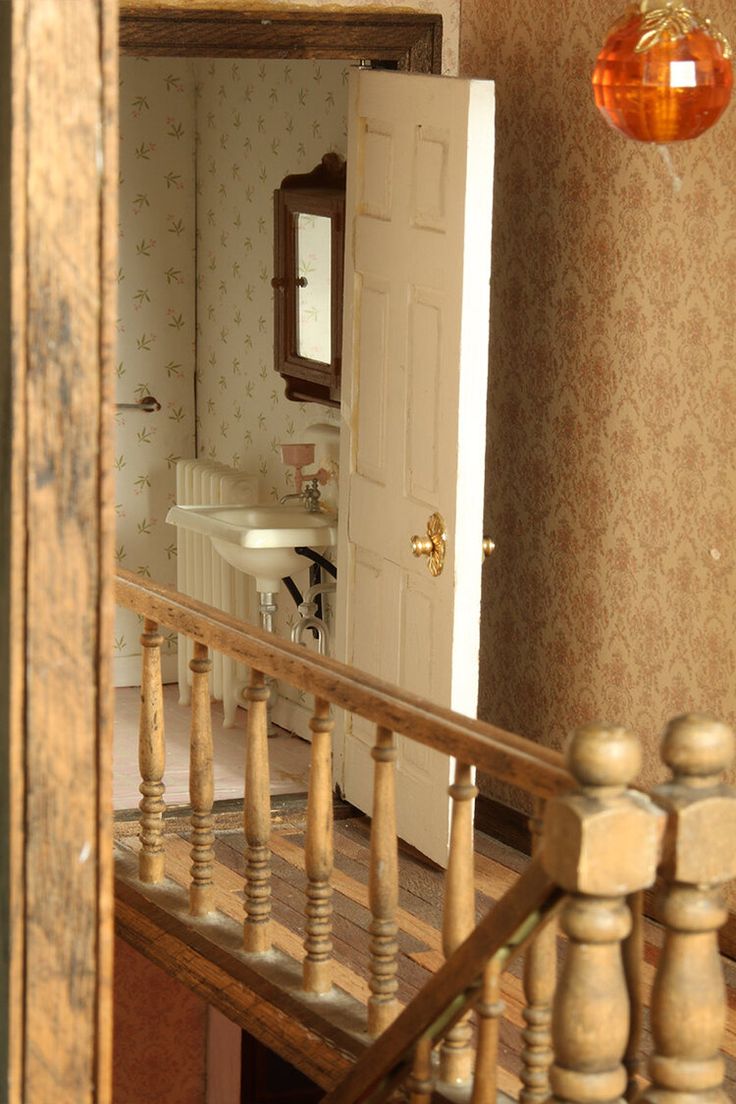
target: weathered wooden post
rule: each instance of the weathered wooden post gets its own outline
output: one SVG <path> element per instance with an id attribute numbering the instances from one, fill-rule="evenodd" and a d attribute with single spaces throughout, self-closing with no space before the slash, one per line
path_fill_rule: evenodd
<path id="1" fill-rule="evenodd" d="M 661 755 L 673 774 L 672 780 L 655 789 L 652 796 L 668 816 L 663 859 L 665 938 L 652 995 L 651 1020 L 654 1045 L 648 1068 L 652 1083 L 639 1098 L 647 1104 L 674 1104 L 685 1099 L 693 1104 L 724 1104 L 728 1099 L 722 1088 L 724 1064 L 719 1052 L 725 1024 L 726 996 L 716 934 L 728 916 L 719 892 L 723 884 L 736 875 L 736 791 L 722 782 L 723 772 L 731 765 L 734 755 L 734 733 L 729 727 L 707 716 L 695 714 L 675 718 L 665 729 Z"/>
<path id="2" fill-rule="evenodd" d="M 620 944 L 632 927 L 626 895 L 651 885 L 655 879 L 665 816 L 644 795 L 625 789 L 640 770 L 641 754 L 638 741 L 621 727 L 593 724 L 575 732 L 567 751 L 568 766 L 579 785 L 578 792 L 550 801 L 545 812 L 543 856 L 547 872 L 571 896 L 562 912 L 561 927 L 569 938 L 568 950 L 553 1004 L 553 1038 L 555 1057 L 550 1076 L 553 1099 L 568 1104 L 612 1104 L 623 1099 L 628 1077 L 623 1062 L 629 1035 L 629 1002 Z"/>

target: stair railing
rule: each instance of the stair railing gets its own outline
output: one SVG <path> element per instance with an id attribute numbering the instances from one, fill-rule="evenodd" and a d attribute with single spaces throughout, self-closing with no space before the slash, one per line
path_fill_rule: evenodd
<path id="1" fill-rule="evenodd" d="M 473 1104 L 495 1101 L 501 974 L 513 957 L 526 949 L 521 1104 L 551 1100 L 573 1104 L 601 1104 L 637 1096 L 641 1015 L 642 891 L 653 884 L 661 860 L 666 931 L 650 1008 L 655 1050 L 649 1061 L 650 1086 L 640 1098 L 650 1104 L 722 1101 L 723 1064 L 718 1052 L 725 1016 L 725 996 L 716 935 L 726 916 L 717 894 L 735 872 L 736 796 L 721 778 L 733 760 L 733 734 L 727 726 L 699 715 L 676 719 L 666 729 L 662 754 L 674 777 L 648 797 L 628 788 L 639 770 L 638 742 L 621 728 L 593 724 L 575 734 L 568 749 L 567 770 L 561 757 L 518 736 L 444 710 L 330 659 L 316 655 L 175 592 L 120 571 L 117 600 L 145 618 L 140 742 L 141 790 L 140 879 L 153 884 L 163 879 L 164 745 L 158 626 L 164 625 L 194 639 L 191 758 L 192 870 L 190 913 L 201 917 L 213 908 L 213 799 L 208 677 L 210 647 L 249 665 L 244 822 L 246 846 L 244 949 L 258 955 L 271 949 L 270 814 L 265 676 L 279 678 L 315 696 L 304 866 L 307 878 L 303 987 L 309 993 L 326 993 L 331 985 L 332 804 L 330 703 L 351 710 L 375 722 L 375 776 L 368 892 L 370 965 L 365 1028 L 376 1040 L 327 1099 L 328 1104 L 383 1100 L 403 1082 L 413 1104 L 428 1102 L 438 1080 L 469 1088 Z M 446 961 L 403 1012 L 396 996 L 399 922 L 394 760 L 396 732 L 456 757 L 442 943 Z M 532 824 L 536 853 L 525 873 L 477 926 L 474 913 L 471 763 L 488 774 L 532 792 L 540 804 Z M 555 983 L 556 937 L 551 917 L 558 912 L 568 944 L 561 981 Z M 475 1047 L 469 1014 L 475 1010 Z"/>
<path id="2" fill-rule="evenodd" d="M 567 938 L 565 965 L 553 998 L 552 1037 L 554 1056 L 547 1099 L 556 1104 L 604 1104 L 624 1098 L 646 1104 L 727 1102 L 723 1089 L 724 1063 L 719 1051 L 725 1024 L 726 994 L 716 935 L 727 915 L 719 892 L 736 873 L 736 792 L 722 780 L 734 759 L 734 736 L 730 727 L 702 714 L 672 720 L 665 730 L 661 754 L 674 777 L 653 791 L 652 798 L 625 788 L 641 767 L 639 743 L 621 728 L 592 725 L 576 732 L 568 748 L 568 764 L 580 788 L 549 803 L 542 831 L 543 849 L 520 879 L 381 1038 L 359 1060 L 337 1088 L 323 1098 L 323 1104 L 380 1104 L 404 1081 L 411 1090 L 411 1063 L 438 1043 L 482 995 L 490 964 L 502 969 L 522 942 L 539 939 L 554 907 L 561 908 L 561 927 Z M 665 934 L 652 994 L 651 1017 L 654 1047 L 648 1063 L 650 1084 L 641 1088 L 635 1075 L 640 1017 L 637 1001 L 632 1002 L 632 965 L 625 952 L 643 890 L 651 886 L 660 870 Z M 504 945 L 509 928 L 501 911 L 535 890 L 540 894 L 513 938 Z M 486 1097 L 497 1088 L 479 1053 L 474 1074 Z"/>
<path id="3" fill-rule="evenodd" d="M 190 915 L 202 918 L 215 907 L 212 745 L 208 680 L 211 650 L 218 650 L 251 668 L 243 699 L 247 709 L 244 807 L 245 865 L 243 948 L 258 955 L 272 947 L 271 899 L 271 822 L 265 680 L 267 675 L 313 695 L 312 739 L 304 854 L 306 881 L 303 975 L 305 993 L 327 993 L 333 984 L 332 923 L 333 846 L 330 705 L 346 708 L 375 724 L 373 798 L 366 905 L 369 910 L 366 1033 L 376 1039 L 398 1016 L 398 934 L 405 915 L 399 905 L 395 762 L 397 733 L 453 756 L 457 760 L 450 795 L 452 814 L 441 945 L 428 953 L 432 961 L 452 955 L 475 925 L 473 802 L 476 793 L 470 764 L 491 776 L 531 792 L 540 803 L 569 789 L 573 782 L 558 752 L 538 747 L 522 737 L 435 706 L 411 694 L 247 624 L 165 586 L 121 570 L 117 573 L 117 601 L 143 618 L 143 656 L 139 748 L 141 778 L 139 880 L 152 885 L 164 879 L 165 741 L 160 655 L 163 627 L 193 638 L 190 787 L 192 813 Z M 496 964 L 490 964 L 476 1012 L 475 1047 L 466 1021 L 448 1035 L 438 1072 L 427 1053 L 426 1090 L 430 1092 L 437 1076 L 469 1085 L 476 1048 L 482 1064 L 494 1070 L 502 1008 Z M 528 1065 L 521 1074 L 540 1096 L 544 1094 L 551 1062 L 550 1003 L 555 974 L 554 931 L 550 931 L 546 953 L 539 953 L 545 937 L 533 944 L 525 972 Z M 486 1104 L 482 1084 L 476 1080 L 475 1104 Z M 417 1091 L 422 1082 L 420 1058 L 414 1072 Z M 435 931 L 425 931 L 432 948 Z"/>
<path id="4" fill-rule="evenodd" d="M 489 962 L 504 970 L 520 946 L 536 937 L 552 906 L 562 899 L 562 927 L 569 940 L 565 968 L 555 991 L 552 1025 L 555 1060 L 551 1072 L 551 1094 L 559 1101 L 615 1101 L 623 1096 L 628 1078 L 622 1061 L 629 1041 L 629 995 L 620 948 L 631 927 L 627 896 L 650 886 L 655 879 L 664 822 L 664 814 L 644 796 L 626 788 L 641 767 L 639 743 L 624 729 L 594 725 L 577 732 L 568 749 L 568 765 L 578 785 L 577 791 L 549 801 L 542 831 L 543 847 L 513 888 L 505 895 L 385 1034 L 361 1057 L 340 1085 L 324 1098 L 324 1104 L 379 1104 L 409 1075 L 412 1054 L 447 1038 L 468 1007 L 481 999 Z M 475 1083 L 494 1090 L 493 1070 L 476 1068 Z M 506 912 L 519 902 L 512 921 L 505 925 Z"/>

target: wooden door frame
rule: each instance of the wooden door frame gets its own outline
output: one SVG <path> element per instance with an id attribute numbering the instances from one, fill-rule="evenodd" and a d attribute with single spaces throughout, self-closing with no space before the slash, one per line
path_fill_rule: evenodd
<path id="1" fill-rule="evenodd" d="M 15 0 L 0 6 L 0 513 L 0 787 L 4 817 L 0 885 L 3 911 L 0 962 L 0 1098 L 12 1104 L 106 1104 L 110 1099 L 112 920 L 111 749 L 111 662 L 114 530 L 111 449 L 115 295 L 117 143 L 117 0 Z"/>
<path id="2" fill-rule="evenodd" d="M 126 0 L 119 25 L 117 0 L 14 0 L 0 4 L 0 533 L 0 711 L 0 1098 L 11 1104 L 109 1104 L 111 1091 L 111 991 L 112 953 L 111 648 L 114 602 L 112 447 L 117 237 L 117 68 L 119 28 L 124 52 L 216 56 L 368 58 L 413 71 L 440 72 L 441 19 L 439 15 L 274 10 L 241 12 L 233 2 Z"/>
<path id="3" fill-rule="evenodd" d="M 153 56 L 268 58 L 331 58 L 351 60 L 367 59 L 411 72 L 439 73 L 441 69 L 442 17 L 438 14 L 373 10 L 369 12 L 346 9 L 324 10 L 292 10 L 285 8 L 244 9 L 228 0 L 184 0 L 163 3 L 159 0 L 120 0 L 120 53 Z"/>

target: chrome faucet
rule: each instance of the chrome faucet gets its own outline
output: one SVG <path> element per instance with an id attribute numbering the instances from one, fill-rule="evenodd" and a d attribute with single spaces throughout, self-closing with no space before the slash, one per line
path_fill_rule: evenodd
<path id="1" fill-rule="evenodd" d="M 316 476 L 305 482 L 302 490 L 298 493 L 292 493 L 282 496 L 279 501 L 281 505 L 292 500 L 298 500 L 303 503 L 307 512 L 312 513 L 320 512 L 320 500 L 321 496 L 319 486 L 318 478 Z"/>
<path id="2" fill-rule="evenodd" d="M 319 504 L 321 496 L 318 475 L 307 480 L 302 492 L 307 512 L 313 513 L 318 512 L 320 508 Z"/>

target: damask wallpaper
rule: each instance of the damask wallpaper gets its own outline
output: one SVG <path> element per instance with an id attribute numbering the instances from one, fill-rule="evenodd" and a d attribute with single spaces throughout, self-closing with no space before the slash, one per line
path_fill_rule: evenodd
<path id="1" fill-rule="evenodd" d="M 113 1042 L 113 1099 L 116 1104 L 204 1104 L 206 1096 L 206 1040 L 208 1007 L 205 1001 L 133 948 L 118 936 L 115 943 Z"/>
<path id="2" fill-rule="evenodd" d="M 626 723 L 646 741 L 645 781 L 663 777 L 656 748 L 664 720 L 684 710 L 703 709 L 736 721 L 736 378 L 734 374 L 736 290 L 736 107 L 705 137 L 663 151 L 627 140 L 604 124 L 593 104 L 589 80 L 595 55 L 622 4 L 619 0 L 567 0 L 566 4 L 497 0 L 492 10 L 480 0 L 463 0 L 460 73 L 497 81 L 497 127 L 486 505 L 487 529 L 498 547 L 485 569 L 480 710 L 482 717 L 557 747 L 573 727 L 596 717 Z M 709 0 L 707 13 L 732 39 L 736 33 L 732 4 Z"/>
<path id="3" fill-rule="evenodd" d="M 128 403 L 152 393 L 163 406 L 157 413 L 126 411 L 117 413 L 115 455 L 117 531 L 116 560 L 124 567 L 161 582 L 176 583 L 176 533 L 164 523 L 167 510 L 174 498 L 176 458 L 195 455 L 194 371 L 195 358 L 195 107 L 192 63 L 181 59 L 140 59 L 124 57 L 120 65 L 120 152 L 117 401 Z M 114 648 L 117 684 L 130 684 L 140 677 L 140 624 L 133 612 L 117 609 Z M 169 634 L 164 645 L 169 655 L 175 647 L 175 636 Z"/>

